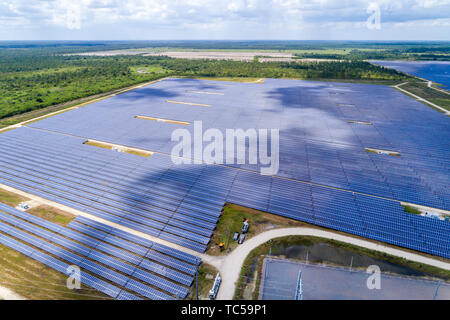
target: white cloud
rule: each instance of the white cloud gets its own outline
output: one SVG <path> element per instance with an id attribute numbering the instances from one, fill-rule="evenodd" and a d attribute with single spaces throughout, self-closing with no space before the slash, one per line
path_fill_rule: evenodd
<path id="1" fill-rule="evenodd" d="M 363 36 L 366 31 L 365 24 L 368 17 L 367 8 L 372 1 L 380 5 L 381 11 L 381 29 L 377 31 L 381 39 L 383 34 L 388 38 L 390 29 L 400 25 L 410 28 L 412 38 L 416 28 L 427 28 L 426 22 L 434 28 L 443 25 L 440 35 L 444 39 L 450 39 L 450 31 L 441 23 L 450 17 L 450 0 L 404 0 L 400 1 L 376 0 L 233 0 L 226 1 L 206 0 L 191 0 L 187 1 L 175 0 L 53 0 L 49 1 L 35 0 L 0 0 L 0 38 L 15 37 L 21 39 L 27 34 L 44 39 L 48 38 L 44 32 L 72 35 L 86 39 L 94 37 L 105 39 L 119 39 L 126 36 L 134 35 L 141 39 L 222 38 L 236 39 L 241 38 L 254 39 L 273 38 L 285 39 L 294 38 L 308 38 L 315 39 L 315 35 L 328 38 L 346 37 L 350 39 L 354 35 Z M 305 31 L 298 35 L 299 30 Z M 338 35 L 334 30 L 340 30 Z"/>

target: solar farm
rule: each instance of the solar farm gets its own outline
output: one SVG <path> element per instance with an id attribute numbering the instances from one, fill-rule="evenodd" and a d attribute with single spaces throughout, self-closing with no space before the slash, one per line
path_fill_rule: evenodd
<path id="1" fill-rule="evenodd" d="M 79 216 L 65 228 L 27 213 L 0 204 L 0 242 L 63 273 L 69 265 L 79 265 L 84 272 L 82 282 L 116 299 L 173 299 L 186 298 L 201 260 L 193 254 L 206 251 L 224 205 L 228 202 L 385 243 L 445 258 L 450 258 L 450 223 L 405 212 L 401 202 L 450 211 L 450 118 L 387 86 L 293 80 L 267 79 L 262 83 L 248 83 L 170 78 L 162 81 L 35 122 L 0 134 L 0 183 L 83 212 L 87 215 Z M 280 129 L 279 171 L 275 176 L 260 175 L 261 165 L 243 164 L 173 164 L 170 154 L 175 143 L 171 139 L 172 131 L 181 127 L 194 134 L 193 123 L 201 120 L 204 130 L 215 128 L 224 131 L 229 128 Z M 109 222 L 187 248 L 184 252 L 112 227 L 98 221 Z M 88 145 L 87 140 L 147 151 L 152 155 L 145 157 Z M 388 151 L 381 154 L 372 150 Z"/>

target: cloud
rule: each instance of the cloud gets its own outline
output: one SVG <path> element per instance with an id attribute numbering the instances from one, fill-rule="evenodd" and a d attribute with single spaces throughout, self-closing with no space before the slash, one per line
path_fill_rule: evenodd
<path id="1" fill-rule="evenodd" d="M 84 39 L 98 38 L 105 39 L 200 39 L 205 38 L 220 39 L 262 39 L 266 38 L 291 39 L 337 38 L 344 36 L 349 39 L 363 36 L 367 31 L 365 22 L 369 16 L 367 9 L 371 3 L 378 3 L 381 13 L 381 29 L 377 30 L 379 38 L 383 35 L 387 38 L 392 36 L 391 31 L 399 26 L 411 29 L 411 34 L 406 36 L 414 37 L 418 28 L 432 28 L 434 32 L 438 27 L 443 26 L 439 36 L 450 41 L 450 32 L 443 22 L 450 18 L 450 0 L 404 0 L 400 1 L 378 0 L 233 0 L 226 1 L 206 0 L 123 0 L 49 0 L 0 0 L 0 38 L 16 37 L 18 39 L 31 35 L 36 38 L 48 39 L 44 33 Z"/>

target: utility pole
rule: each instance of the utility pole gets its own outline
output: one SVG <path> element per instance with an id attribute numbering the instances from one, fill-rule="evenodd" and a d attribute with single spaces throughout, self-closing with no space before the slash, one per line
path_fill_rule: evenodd
<path id="1" fill-rule="evenodd" d="M 197 267 L 196 276 L 196 300 L 199 300 L 198 291 L 198 269 Z"/>
<path id="2" fill-rule="evenodd" d="M 353 259 L 353 255 L 351 258 L 350 269 L 350 273 L 352 271 Z"/>
<path id="3" fill-rule="evenodd" d="M 308 264 L 308 255 L 309 251 L 307 251 L 306 256 L 306 264 Z"/>
<path id="4" fill-rule="evenodd" d="M 438 284 L 435 291 L 433 298 L 433 300 L 436 300 L 437 294 L 440 287 L 441 281 L 439 280 Z"/>
<path id="5" fill-rule="evenodd" d="M 295 300 L 303 300 L 303 287 L 301 275 L 301 271 L 300 269 L 298 276 L 297 284 L 296 289 Z"/>

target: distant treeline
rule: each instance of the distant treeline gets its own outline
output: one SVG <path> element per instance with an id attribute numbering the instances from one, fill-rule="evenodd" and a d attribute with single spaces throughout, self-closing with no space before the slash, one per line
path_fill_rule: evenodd
<path id="1" fill-rule="evenodd" d="M 68 56 L 59 54 L 61 47 L 51 47 L 0 49 L 0 119 L 18 114 L 96 94 L 102 93 L 143 82 L 152 80 L 171 75 L 200 77 L 243 77 L 319 79 L 354 79 L 399 80 L 404 79 L 404 75 L 394 70 L 375 66 L 363 61 L 329 62 L 314 63 L 284 62 L 270 62 L 266 63 L 230 61 L 173 59 L 166 57 L 121 56 L 106 57 L 84 56 Z M 144 73 L 136 72 L 137 68 L 153 67 L 147 70 L 159 70 Z"/>
<path id="2" fill-rule="evenodd" d="M 430 48 L 410 48 L 386 50 L 380 50 L 366 51 L 355 49 L 345 53 L 327 53 L 325 50 L 324 53 L 317 52 L 311 53 L 298 53 L 294 55 L 298 58 L 332 59 L 341 60 L 357 61 L 360 60 L 421 60 L 446 61 L 450 61 L 450 45 L 445 46 Z"/>
<path id="3" fill-rule="evenodd" d="M 160 48 L 191 49 L 213 49 L 222 50 L 226 49 L 239 50 L 317 50 L 336 49 L 353 50 L 362 49 L 383 50 L 389 54 L 404 53 L 449 53 L 450 46 L 450 42 L 428 41 L 339 41 L 287 40 L 255 41 L 220 41 L 192 40 L 164 41 L 161 40 L 157 41 L 0 41 L 0 49 L 39 49 L 47 52 L 58 53 L 71 53 L 93 51 L 113 50 L 143 48 L 147 47 Z"/>
<path id="4" fill-rule="evenodd" d="M 327 62 L 267 62 L 263 63 L 255 62 L 248 62 L 200 60 L 170 59 L 160 61 L 161 65 L 179 75 L 192 76 L 219 77 L 253 77 L 276 78 L 324 79 L 368 79 L 391 80 L 399 80 L 404 78 L 404 75 L 392 69 L 382 68 L 363 61 Z"/>

